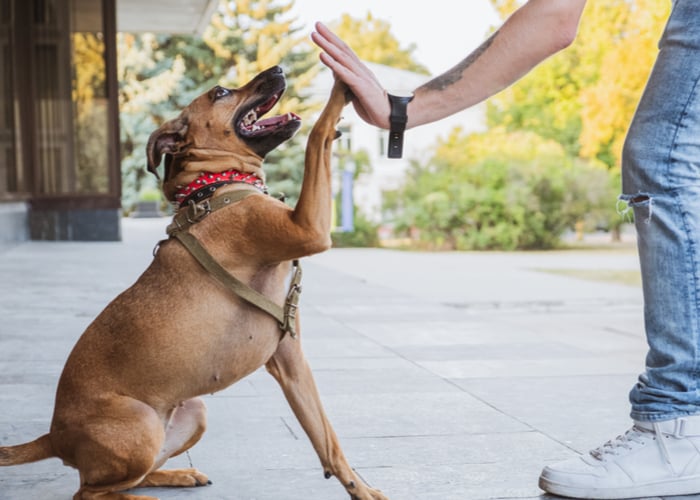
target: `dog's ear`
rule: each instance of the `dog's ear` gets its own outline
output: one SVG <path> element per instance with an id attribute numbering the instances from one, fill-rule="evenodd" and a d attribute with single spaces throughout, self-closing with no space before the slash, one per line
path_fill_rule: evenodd
<path id="1" fill-rule="evenodd" d="M 148 141 L 147 148 L 147 170 L 159 178 L 157 171 L 159 165 L 163 154 L 175 154 L 183 152 L 187 148 L 186 135 L 188 128 L 188 122 L 186 118 L 181 115 L 177 118 L 169 121 L 164 124 L 151 134 Z"/>

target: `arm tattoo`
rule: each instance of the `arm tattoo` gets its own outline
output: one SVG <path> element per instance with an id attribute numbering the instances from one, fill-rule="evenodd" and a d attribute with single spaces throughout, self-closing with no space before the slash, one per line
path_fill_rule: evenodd
<path id="1" fill-rule="evenodd" d="M 476 61 L 488 49 L 499 32 L 498 30 L 463 60 L 454 67 L 443 74 L 424 84 L 422 87 L 427 90 L 436 90 L 440 91 L 444 90 L 461 79 L 464 71 Z"/>

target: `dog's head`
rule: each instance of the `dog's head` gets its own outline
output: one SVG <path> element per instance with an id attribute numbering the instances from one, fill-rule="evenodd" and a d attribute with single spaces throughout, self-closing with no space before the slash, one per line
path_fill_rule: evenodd
<path id="1" fill-rule="evenodd" d="M 278 102 L 286 87 L 286 82 L 282 69 L 276 66 L 261 73 L 243 87 L 232 89 L 216 86 L 190 103 L 177 118 L 165 123 L 150 136 L 147 147 L 148 170 L 158 176 L 157 169 L 165 154 L 165 166 L 163 189 L 166 198 L 172 200 L 178 186 L 191 182 L 202 172 L 220 172 L 232 169 L 253 173 L 264 179 L 261 167 L 263 158 L 276 147 L 293 136 L 300 127 L 300 118 L 293 113 L 264 119 L 260 118 Z"/>

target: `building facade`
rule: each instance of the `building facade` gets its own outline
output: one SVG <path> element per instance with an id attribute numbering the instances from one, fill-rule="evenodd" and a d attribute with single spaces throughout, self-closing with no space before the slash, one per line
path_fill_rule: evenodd
<path id="1" fill-rule="evenodd" d="M 119 216 L 120 196 L 118 109 L 116 66 L 116 33 L 115 0 L 0 0 L 0 145 L 0 237 L 4 239 L 85 240 L 118 240 L 120 236 Z"/>
<path id="2" fill-rule="evenodd" d="M 195 33 L 206 24 L 216 4 L 213 0 L 0 0 L 0 241 L 43 240 L 120 240 L 121 185 L 119 147 L 119 120 L 116 39 L 119 21 L 121 31 L 167 31 L 171 33 Z"/>

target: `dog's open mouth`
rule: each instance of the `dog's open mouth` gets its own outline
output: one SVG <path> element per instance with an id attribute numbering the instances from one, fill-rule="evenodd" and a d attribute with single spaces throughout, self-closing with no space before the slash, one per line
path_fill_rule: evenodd
<path id="1" fill-rule="evenodd" d="M 237 122 L 237 130 L 243 136 L 250 138 L 270 134 L 293 122 L 296 128 L 302 118 L 291 112 L 285 114 L 263 119 L 260 118 L 271 109 L 277 102 L 282 94 L 274 94 L 265 101 L 255 106 L 244 114 Z"/>

